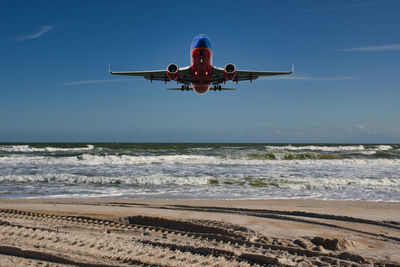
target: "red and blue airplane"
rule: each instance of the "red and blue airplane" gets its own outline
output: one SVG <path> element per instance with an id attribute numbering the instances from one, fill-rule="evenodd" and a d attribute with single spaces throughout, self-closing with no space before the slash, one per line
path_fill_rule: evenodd
<path id="1" fill-rule="evenodd" d="M 110 74 L 115 75 L 142 76 L 146 79 L 151 81 L 155 80 L 167 82 L 174 81 L 183 85 L 179 88 L 171 88 L 168 90 L 180 90 L 185 91 L 193 90 L 200 94 L 203 94 L 209 91 L 211 86 L 213 91 L 230 90 L 235 90 L 231 88 L 222 88 L 220 84 L 225 83 L 230 80 L 236 82 L 249 80 L 251 82 L 262 76 L 283 75 L 292 74 L 294 70 L 294 66 L 292 64 L 292 70 L 287 72 L 275 71 L 263 71 L 237 70 L 235 66 L 231 63 L 228 64 L 223 68 L 213 66 L 212 61 L 212 48 L 211 43 L 207 36 L 203 34 L 199 34 L 193 40 L 191 46 L 191 65 L 186 67 L 180 68 L 174 63 L 168 65 L 166 70 L 135 71 L 117 72 L 113 72 L 109 70 Z M 193 87 L 189 87 L 191 83 Z"/>

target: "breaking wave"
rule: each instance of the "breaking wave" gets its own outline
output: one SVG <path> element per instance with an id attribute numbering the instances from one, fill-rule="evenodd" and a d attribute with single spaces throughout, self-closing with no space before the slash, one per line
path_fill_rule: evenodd
<path id="1" fill-rule="evenodd" d="M 369 159 L 365 158 L 356 158 L 327 154 L 305 153 L 267 153 L 265 154 L 251 154 L 241 157 L 227 157 L 213 156 L 191 155 L 171 155 L 149 156 L 109 155 L 104 156 L 89 154 L 80 154 L 77 156 L 59 157 L 37 156 L 28 155 L 24 156 L 15 155 L 11 156 L 4 156 L 0 157 L 0 164 L 6 164 L 12 166 L 24 164 L 33 165 L 254 165 L 277 164 L 292 164 L 291 161 L 301 165 L 320 164 L 328 165 L 333 164 L 368 164 L 372 163 L 391 164 L 400 164 L 400 159 L 387 157 Z"/>
<path id="2" fill-rule="evenodd" d="M 88 184 L 111 185 L 203 185 L 208 184 L 210 177 L 175 177 L 159 175 L 134 177 L 136 176 L 121 176 L 117 177 L 97 176 L 89 176 L 64 173 L 57 173 L 53 174 L 45 173 L 47 174 L 23 175 L 10 175 L 0 176 L 0 182 L 27 183 L 60 183 L 70 185 Z"/>
<path id="3" fill-rule="evenodd" d="M 287 189 L 304 190 L 329 189 L 339 190 L 353 188 L 367 188 L 371 190 L 390 190 L 400 192 L 400 179 L 380 178 L 381 179 L 371 178 L 318 178 L 314 177 L 296 178 L 273 178 L 269 177 L 267 178 L 246 178 L 237 180 L 221 178 L 220 179 L 214 178 L 208 181 L 210 184 L 219 185 L 246 185 L 256 187 L 263 187 Z"/>
<path id="4" fill-rule="evenodd" d="M 265 147 L 267 151 L 273 151 L 275 150 L 280 151 L 284 150 L 291 151 L 323 151 L 332 152 L 355 151 L 386 151 L 392 149 L 393 149 L 393 147 L 389 145 L 369 145 L 369 147 L 365 145 L 355 145 L 337 146 L 333 145 L 329 146 L 319 146 L 315 145 L 299 146 L 301 145 L 296 146 L 292 145 L 284 146 L 272 146 L 270 145 Z"/>
<path id="5" fill-rule="evenodd" d="M 84 147 L 74 147 L 70 148 L 56 147 L 33 147 L 29 145 L 18 145 L 0 146 L 0 151 L 7 152 L 16 152 L 20 153 L 29 152 L 60 152 L 85 151 L 94 149 L 94 145 L 89 144 Z"/>
<path id="6" fill-rule="evenodd" d="M 314 177 L 289 177 L 285 178 L 279 177 L 234 177 L 228 178 L 223 176 L 219 177 L 207 176 L 205 175 L 201 177 L 195 176 L 171 176 L 159 174 L 152 175 L 122 176 L 81 175 L 68 173 L 45 173 L 43 174 L 22 174 L 18 175 L 14 174 L 0 176 L 0 183 L 41 183 L 48 184 L 60 183 L 68 185 L 90 184 L 109 185 L 191 185 L 213 185 L 263 187 L 302 190 L 329 189 L 339 190 L 342 189 L 354 188 L 376 190 L 390 190 L 400 192 L 400 179 L 396 178 L 362 178 L 354 177 L 350 178 L 336 177 L 326 177 L 322 178 Z"/>

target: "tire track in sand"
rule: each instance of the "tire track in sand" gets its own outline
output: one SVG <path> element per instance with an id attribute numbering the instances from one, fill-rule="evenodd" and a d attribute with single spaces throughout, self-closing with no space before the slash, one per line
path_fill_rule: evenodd
<path id="1" fill-rule="evenodd" d="M 77 266 L 90 266 L 125 265 L 156 265 L 173 266 L 182 264 L 186 265 L 247 266 L 252 265 L 269 266 L 267 265 L 295 266 L 299 264 L 318 265 L 355 266 L 361 264 L 383 264 L 385 263 L 365 259 L 360 256 L 340 251 L 317 251 L 310 248 L 304 248 L 293 242 L 282 240 L 278 240 L 281 244 L 275 244 L 277 240 L 272 240 L 244 227 L 214 221 L 194 220 L 175 220 L 155 217 L 141 216 L 124 217 L 114 220 L 101 219 L 92 217 L 42 213 L 8 209 L 0 209 L 0 230 L 14 237 L 2 241 L 3 249 L 0 249 L 0 254 L 24 257 L 28 255 L 37 260 L 43 260 L 43 254 L 57 257 L 53 262 L 62 263 L 68 261 Z M 23 239 L 35 240 L 28 245 Z M 71 259 L 71 252 L 76 257 L 81 260 Z M 45 245 L 41 244 L 42 240 L 50 240 Z"/>
<path id="2" fill-rule="evenodd" d="M 373 237 L 380 239 L 394 241 L 400 244 L 400 237 L 390 236 L 383 234 L 359 230 L 354 227 L 342 226 L 332 223 L 316 220 L 310 220 L 313 219 L 322 219 L 328 221 L 347 222 L 383 227 L 398 231 L 400 232 L 400 225 L 397 225 L 396 222 L 386 222 L 376 221 L 352 217 L 346 216 L 339 216 L 327 214 L 321 214 L 308 212 L 292 211 L 279 211 L 275 210 L 253 209 L 230 208 L 218 207 L 195 206 L 173 205 L 168 206 L 162 206 L 156 207 L 162 209 L 178 209 L 192 211 L 203 212 L 220 213 L 237 214 L 256 217 L 304 223 L 345 230 Z"/>

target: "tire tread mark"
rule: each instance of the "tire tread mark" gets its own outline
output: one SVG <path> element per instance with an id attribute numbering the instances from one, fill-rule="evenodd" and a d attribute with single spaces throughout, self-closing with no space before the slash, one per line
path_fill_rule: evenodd
<path id="1" fill-rule="evenodd" d="M 205 209 L 222 211 L 232 211 L 249 213 L 263 213 L 280 215 L 284 215 L 302 217 L 316 218 L 320 219 L 335 220 L 351 222 L 367 224 L 395 229 L 400 230 L 400 223 L 392 221 L 378 221 L 347 216 L 334 215 L 328 214 L 323 214 L 310 212 L 300 211 L 282 211 L 278 210 L 256 209 L 234 208 L 217 207 L 207 206 L 198 206 L 176 205 L 168 205 L 170 206 L 180 208 L 184 208 Z"/>
<path id="2" fill-rule="evenodd" d="M 355 229 L 328 223 L 309 220 L 301 218 L 293 217 L 297 215 L 289 215 L 269 214 L 265 212 L 259 212 L 255 210 L 251 212 L 240 211 L 244 209 L 232 209 L 234 208 L 223 209 L 218 207 L 216 208 L 207 208 L 199 207 L 199 209 L 195 208 L 192 208 L 192 206 L 186 208 L 183 206 L 177 208 L 179 209 L 197 211 L 229 213 L 245 215 L 249 216 L 266 218 L 298 222 L 311 224 L 340 229 L 351 231 L 366 235 L 373 236 L 377 238 L 389 239 L 393 241 L 400 242 L 400 238 L 381 234 L 377 234 L 365 231 L 357 230 Z M 372 221 L 378 223 L 374 225 L 382 226 L 379 221 Z M 385 227 L 392 228 L 392 227 L 385 223 Z M 161 207 L 167 209 L 173 209 L 168 207 Z M 364 218 L 359 220 L 364 221 Z M 312 218 L 318 218 L 317 216 Z M 363 223 L 358 221 L 357 223 Z M 336 217 L 341 217 L 340 215 Z M 356 217 L 352 219 L 357 219 Z M 372 220 L 365 220 L 370 221 Z"/>
<path id="3" fill-rule="evenodd" d="M 263 243 L 251 242 L 241 235 L 235 234 L 233 236 L 229 236 L 232 232 L 226 230 L 224 235 L 219 233 L 220 228 L 214 227 L 209 227 L 191 222 L 187 222 L 190 224 L 183 224 L 183 226 L 178 226 L 182 221 L 163 219 L 158 225 L 154 221 L 160 218 L 156 217 L 152 217 L 144 219 L 144 215 L 140 224 L 134 224 L 124 223 L 128 228 L 132 226 L 138 229 L 157 229 L 165 233 L 171 233 L 179 235 L 184 235 L 201 240 L 204 239 L 214 239 L 229 245 L 235 244 L 245 246 L 248 248 L 252 247 L 278 251 L 284 251 L 294 255 L 302 255 L 307 257 L 322 256 L 333 258 L 336 260 L 340 260 L 340 258 L 332 254 L 328 254 L 315 251 L 291 247 Z M 54 219 L 64 221 L 69 219 L 70 224 L 74 218 L 77 223 L 88 225 L 89 224 L 102 224 L 102 227 L 111 228 L 116 228 L 110 225 L 110 223 L 115 221 L 79 216 L 59 216 Z M 41 213 L 26 212 L 18 210 L 6 209 L 0 209 L 0 213 L 13 214 L 23 214 L 27 217 L 45 217 L 45 214 Z M 243 259 L 247 259 L 252 261 L 257 262 L 258 254 L 246 253 Z M 77 217 L 86 218 L 88 222 L 92 220 L 92 223 L 77 222 Z M 192 227 L 195 226 L 200 226 L 200 232 L 194 233 Z M 119 220 L 120 225 L 127 220 L 129 221 L 129 217 L 124 217 Z M 174 227 L 164 228 L 157 225 L 167 226 L 166 227 L 173 225 Z M 291 217 L 279 216 L 282 217 L 286 220 Z M 143 222 L 150 222 L 150 227 Z M 11 225 L 9 222 L 4 221 L 4 224 Z M 150 265 L 147 263 L 137 263 L 140 264 Z M 147 242 L 157 243 L 152 241 L 144 241 Z M 311 221 L 304 220 L 307 222 L 313 222 Z M 261 216 L 259 215 L 253 215 L 251 216 Z M 42 229 L 47 231 L 50 229 Z M 275 219 L 277 215 L 273 216 Z M 136 264 L 133 261 L 132 264 Z M 268 215 L 263 215 L 264 217 Z M 51 220 L 52 218 L 47 218 Z"/>
<path id="4" fill-rule="evenodd" d="M 0 254 L 25 258 L 50 262 L 61 264 L 69 264 L 77 266 L 88 267 L 107 267 L 116 266 L 114 265 L 101 264 L 87 263 L 79 262 L 62 257 L 38 251 L 30 250 L 24 250 L 16 247 L 6 246 L 0 246 Z"/>
<path id="5" fill-rule="evenodd" d="M 182 245 L 171 243 L 163 243 L 146 240 L 140 240 L 141 243 L 153 246 L 158 246 L 163 248 L 167 248 L 171 250 L 177 250 L 183 252 L 189 252 L 193 254 L 198 254 L 204 256 L 209 256 L 218 257 L 222 256 L 229 260 L 244 261 L 250 264 L 258 264 L 262 265 L 269 264 L 279 264 L 279 266 L 290 266 L 278 262 L 277 257 L 270 257 L 266 255 L 255 254 L 245 253 L 236 254 L 235 252 L 227 250 L 209 247 L 203 247 L 186 245 Z"/>

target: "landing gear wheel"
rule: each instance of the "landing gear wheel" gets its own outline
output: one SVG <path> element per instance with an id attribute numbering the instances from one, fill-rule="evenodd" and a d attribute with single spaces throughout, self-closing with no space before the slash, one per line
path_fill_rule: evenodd
<path id="1" fill-rule="evenodd" d="M 219 92 L 220 91 L 222 90 L 221 85 L 218 86 L 218 87 Z"/>

